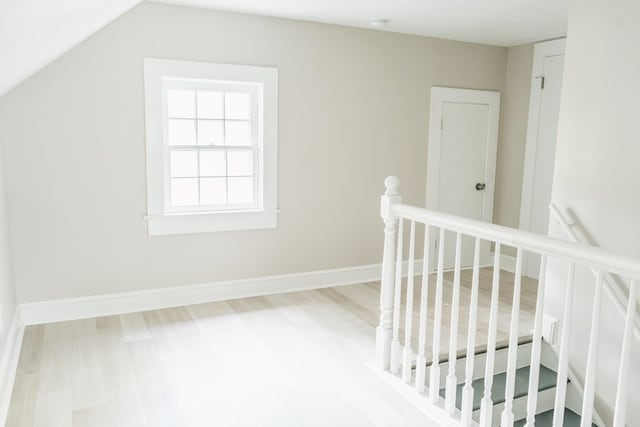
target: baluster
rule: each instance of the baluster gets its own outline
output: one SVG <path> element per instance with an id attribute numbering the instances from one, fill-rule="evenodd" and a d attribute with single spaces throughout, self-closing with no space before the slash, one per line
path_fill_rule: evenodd
<path id="1" fill-rule="evenodd" d="M 563 427 L 566 394 L 568 371 L 568 362 L 570 338 L 570 327 L 573 301 L 573 293 L 575 270 L 575 265 L 572 261 L 569 265 L 566 291 L 563 317 L 562 322 L 562 332 L 559 356 L 556 392 L 554 410 L 553 423 L 554 427 Z"/>
<path id="2" fill-rule="evenodd" d="M 404 221 L 401 217 L 399 221 L 398 242 L 396 254 L 395 283 L 394 305 L 393 312 L 393 336 L 391 346 L 391 352 L 390 371 L 395 374 L 399 373 L 400 362 L 401 346 L 399 340 L 399 334 L 401 310 L 402 275 L 403 240 L 403 225 Z"/>
<path id="3" fill-rule="evenodd" d="M 419 332 L 419 346 L 416 364 L 416 380 L 415 385 L 418 392 L 423 393 L 425 388 L 426 366 L 426 336 L 427 330 L 428 308 L 429 273 L 430 241 L 430 229 L 429 225 L 425 224 L 424 246 L 423 259 L 422 284 L 420 309 Z"/>
<path id="4" fill-rule="evenodd" d="M 592 317 L 592 321 L 586 370 L 583 398 L 583 404 L 581 414 L 581 427 L 590 427 L 592 423 L 593 408 L 595 396 L 595 391 L 596 373 L 599 331 L 601 304 L 601 298 L 603 283 L 603 278 L 602 271 L 598 271 L 596 277 L 596 283 L 594 297 L 594 303 Z"/>
<path id="5" fill-rule="evenodd" d="M 392 209 L 393 205 L 402 202 L 398 192 L 399 181 L 397 177 L 390 176 L 385 179 L 385 185 L 386 189 L 384 194 L 381 198 L 381 215 L 385 224 L 384 232 L 385 236 L 384 243 L 380 299 L 380 320 L 376 332 L 376 355 L 378 367 L 383 370 L 389 369 L 390 365 L 391 344 L 392 338 L 393 313 L 395 289 L 394 276 L 394 256 L 396 248 L 396 238 L 398 222 L 398 217 L 393 214 Z"/>
<path id="6" fill-rule="evenodd" d="M 444 254 L 445 248 L 445 230 L 441 227 L 438 241 L 439 247 L 436 286 L 434 321 L 434 328 L 432 350 L 432 363 L 430 367 L 430 376 L 429 397 L 432 403 L 437 403 L 439 398 L 440 374 L 439 358 L 440 348 L 442 313 L 443 285 Z"/>
<path id="7" fill-rule="evenodd" d="M 618 380 L 614 413 L 613 427 L 624 427 L 626 418 L 629 370 L 630 366 L 632 345 L 633 345 L 632 335 L 634 327 L 634 319 L 636 314 L 637 292 L 638 281 L 635 278 L 631 283 L 629 293 L 629 300 L 625 319 L 625 323 Z"/>
<path id="8" fill-rule="evenodd" d="M 414 278 L 415 238 L 415 222 L 411 220 L 410 229 L 409 251 L 406 304 L 405 333 L 405 343 L 403 357 L 403 364 L 402 377 L 404 382 L 408 384 L 411 380 L 412 363 L 411 363 L 413 354 L 411 341 L 412 337 L 413 306 L 414 290 Z"/>
<path id="9" fill-rule="evenodd" d="M 451 317 L 450 337 L 449 342 L 449 367 L 446 381 L 445 400 L 445 409 L 450 416 L 455 415 L 455 409 L 457 386 L 457 380 L 455 372 L 457 356 L 457 344 L 458 330 L 459 310 L 460 288 L 461 243 L 461 233 L 456 233 L 456 243 L 454 267 L 454 279 L 452 296 Z"/>
<path id="10" fill-rule="evenodd" d="M 496 339 L 499 296 L 500 268 L 500 256 L 501 246 L 499 242 L 496 242 L 495 246 L 491 303 L 486 360 L 484 384 L 484 393 L 481 404 L 480 426 L 491 426 L 492 418 L 493 403 L 491 394 L 492 392 L 494 369 Z"/>
<path id="11" fill-rule="evenodd" d="M 516 257 L 516 261 L 514 285 L 512 305 L 511 322 L 508 356 L 507 373 L 505 395 L 505 407 L 502 414 L 501 427 L 508 427 L 513 426 L 514 421 L 513 406 L 513 402 L 515 390 L 515 380 L 517 356 L 518 344 L 520 304 L 522 271 L 522 250 L 518 247 Z"/>
<path id="12" fill-rule="evenodd" d="M 534 427 L 537 404 L 540 365 L 541 359 L 542 333 L 542 325 L 544 309 L 544 297 L 546 274 L 546 256 L 542 255 L 541 257 L 536 306 L 534 321 L 534 327 L 530 368 L 530 372 L 528 392 L 527 411 L 527 415 L 525 427 Z"/>
<path id="13" fill-rule="evenodd" d="M 468 335 L 465 372 L 465 384 L 462 391 L 462 426 L 469 427 L 472 425 L 472 418 L 474 390 L 472 386 L 474 369 L 475 345 L 478 298 L 479 278 L 479 273 L 480 239 L 476 237 L 475 244 L 472 280 L 472 284 L 469 313 Z"/>

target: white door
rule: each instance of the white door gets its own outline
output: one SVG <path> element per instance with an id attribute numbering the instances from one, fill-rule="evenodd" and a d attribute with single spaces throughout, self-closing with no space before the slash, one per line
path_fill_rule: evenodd
<path id="1" fill-rule="evenodd" d="M 427 187 L 427 208 L 482 221 L 492 221 L 498 122 L 500 96 L 498 92 L 441 88 L 432 88 Z M 444 267 L 448 269 L 454 267 L 455 253 L 455 233 L 448 232 L 444 241 Z M 466 267 L 473 265 L 474 239 L 463 235 L 462 243 L 461 266 Z M 489 259 L 489 244 L 482 244 L 481 261 L 485 265 Z M 440 243 L 434 235 L 432 261 L 434 268 Z"/>
<path id="2" fill-rule="evenodd" d="M 523 182 L 520 228 L 540 234 L 547 234 L 549 225 L 549 206 L 551 199 L 556 147 L 564 58 L 564 40 L 560 40 L 537 45 L 534 55 L 534 63 L 527 144 Z M 540 256 L 529 254 L 525 261 L 525 274 L 538 279 L 539 273 Z"/>

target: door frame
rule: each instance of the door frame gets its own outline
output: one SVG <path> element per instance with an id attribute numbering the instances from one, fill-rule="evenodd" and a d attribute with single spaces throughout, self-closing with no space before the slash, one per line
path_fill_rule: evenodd
<path id="1" fill-rule="evenodd" d="M 443 102 L 481 104 L 489 106 L 489 121 L 487 129 L 487 140 L 484 181 L 486 188 L 483 194 L 482 221 L 493 223 L 493 211 L 495 187 L 495 180 L 501 97 L 500 92 L 496 91 L 442 87 L 432 87 L 431 94 L 427 166 L 426 189 L 426 201 L 425 205 L 427 209 L 438 210 L 441 135 L 443 126 Z M 481 265 L 488 265 L 490 258 L 490 248 L 489 244 L 482 244 L 480 260 Z M 433 235 L 431 246 L 435 249 L 434 244 L 437 238 Z M 434 257 L 437 251 L 433 250 Z"/>
<path id="2" fill-rule="evenodd" d="M 538 129 L 540 118 L 540 112 L 542 92 L 542 86 L 540 80 L 544 73 L 544 62 L 546 57 L 565 55 L 566 38 L 537 43 L 534 47 L 528 118 L 522 181 L 519 228 L 530 232 L 533 206 L 533 193 L 534 187 L 533 183 L 536 165 L 536 158 L 538 147 Z M 525 274 L 530 275 L 526 255 L 522 262 L 525 267 Z"/>

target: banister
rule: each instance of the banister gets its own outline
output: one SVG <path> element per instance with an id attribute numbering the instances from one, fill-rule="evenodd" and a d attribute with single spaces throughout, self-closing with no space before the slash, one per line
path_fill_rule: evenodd
<path id="1" fill-rule="evenodd" d="M 603 282 L 605 293 L 612 301 L 616 309 L 624 319 L 626 315 L 626 307 L 627 299 L 617 282 L 607 279 L 607 277 L 603 277 Z M 556 204 L 552 202 L 549 206 L 549 210 L 554 218 L 558 223 L 571 242 L 582 245 L 584 245 L 564 217 Z M 636 339 L 640 342 L 640 319 L 636 318 L 634 322 L 634 326 L 633 333 Z M 597 277 L 598 272 L 596 268 L 591 267 L 590 270 L 595 277 Z M 609 275 L 605 272 L 603 272 L 607 276 Z"/>
<path id="2" fill-rule="evenodd" d="M 583 395 L 582 412 L 585 416 L 581 425 L 590 425 L 593 418 L 600 425 L 604 425 L 594 409 L 601 293 L 604 288 L 602 278 L 609 273 L 631 279 L 631 294 L 625 318 L 625 329 L 616 402 L 616 415 L 619 425 L 624 425 L 628 390 L 626 378 L 631 357 L 631 339 L 636 308 L 635 294 L 640 277 L 640 259 L 529 232 L 403 204 L 400 196 L 398 178 L 391 176 L 385 179 L 386 192 L 381 196 L 380 213 L 385 225 L 380 302 L 380 317 L 376 340 L 378 368 L 390 374 L 389 380 L 407 392 L 416 403 L 424 407 L 438 425 L 470 427 L 478 422 L 483 427 L 495 426 L 493 390 L 497 346 L 496 337 L 500 299 L 500 248 L 505 245 L 517 248 L 515 282 L 504 284 L 513 288 L 508 354 L 505 368 L 507 373 L 501 426 L 509 426 L 524 415 L 524 407 L 519 403 L 515 406 L 514 385 L 518 358 L 517 337 L 519 333 L 520 298 L 523 251 L 540 254 L 540 276 L 537 289 L 532 346 L 530 352 L 528 394 L 526 401 L 526 426 L 532 426 L 539 411 L 548 411 L 550 402 L 538 408 L 539 375 L 542 364 L 542 328 L 544 313 L 547 261 L 552 258 L 568 261 L 561 340 L 554 400 L 554 424 L 561 425 L 569 387 L 572 395 Z M 593 268 L 598 275 L 594 300 L 587 366 L 588 376 L 583 393 L 574 374 L 570 373 L 569 362 L 573 293 L 575 268 L 579 265 Z M 467 359 L 464 365 L 465 384 L 461 391 L 456 387 L 462 374 L 452 361 L 456 358 L 458 322 L 461 306 L 459 299 L 461 247 L 461 234 L 476 238 L 471 287 Z M 403 255 L 403 224 L 410 220 L 409 247 L 410 259 L 414 259 L 416 222 L 425 224 L 425 243 L 416 364 L 415 384 L 411 385 L 413 365 L 412 332 L 414 283 L 413 278 L 402 281 L 401 271 Z M 496 243 L 491 286 L 491 298 L 488 326 L 485 313 L 482 321 L 487 341 L 487 353 L 484 361 L 476 359 L 474 353 L 478 315 L 480 256 L 481 240 Z M 446 231 L 456 233 L 453 284 L 445 286 L 444 280 Z M 445 312 L 450 313 L 449 344 L 449 366 L 444 365 L 439 357 Z M 481 395 L 480 413 L 474 416 L 474 366 L 484 364 L 483 390 L 477 390 Z M 427 298 L 434 292 L 432 327 L 427 326 Z M 435 254 L 431 253 L 430 232 L 438 232 L 440 244 Z M 437 254 L 436 275 L 429 280 L 429 260 L 434 261 Z M 444 288 L 451 290 L 451 304 L 444 304 Z M 433 341 L 429 348 L 427 339 L 428 328 Z M 448 370 L 444 382 L 440 373 L 441 369 Z M 403 310 L 406 316 L 403 325 L 400 314 Z M 402 328 L 405 332 L 403 343 L 399 332 Z M 403 294 L 407 296 L 404 308 L 401 299 Z M 430 352 L 431 364 L 425 360 Z M 404 343 L 404 355 L 399 356 Z M 567 378 L 572 378 L 570 387 L 567 383 Z M 444 384 L 444 396 L 440 393 Z"/>
<path id="3" fill-rule="evenodd" d="M 450 230 L 492 241 L 499 242 L 504 245 L 520 248 L 530 252 L 552 256 L 581 263 L 599 268 L 604 267 L 609 272 L 626 276 L 633 278 L 640 279 L 640 260 L 627 256 L 606 251 L 599 248 L 585 246 L 525 231 L 435 211 L 404 204 L 392 204 L 389 208 L 392 214 L 399 217 L 444 228 Z"/>

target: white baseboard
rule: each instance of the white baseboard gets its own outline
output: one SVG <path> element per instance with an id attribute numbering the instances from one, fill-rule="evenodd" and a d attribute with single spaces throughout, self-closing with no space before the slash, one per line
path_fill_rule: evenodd
<path id="1" fill-rule="evenodd" d="M 2 356 L 0 360 L 0 426 L 5 424 L 10 402 L 17 369 L 24 332 L 24 327 L 20 320 L 20 310 L 18 306 L 15 311 L 12 319 L 2 351 Z"/>
<path id="2" fill-rule="evenodd" d="M 21 320 L 24 325 L 31 325 L 128 313 L 218 301 L 300 291 L 381 280 L 381 264 L 368 265 L 335 269 L 244 279 L 130 292 L 54 300 L 21 304 Z M 422 270 L 422 261 L 415 260 L 415 270 L 418 275 Z M 408 261 L 404 261 L 403 274 L 406 275 Z"/>
<path id="3" fill-rule="evenodd" d="M 501 254 L 500 258 L 500 262 L 501 270 L 504 270 L 513 273 L 515 273 L 516 258 L 512 256 Z"/>

